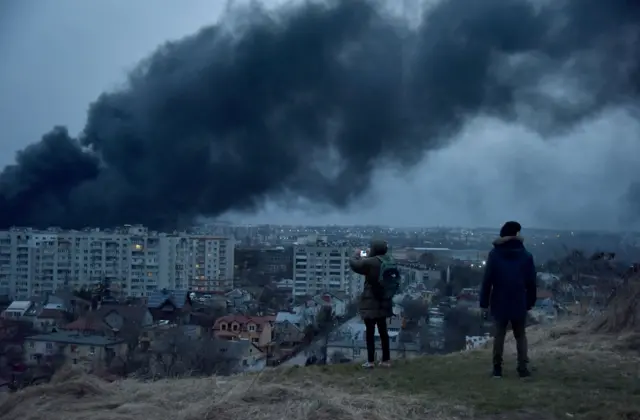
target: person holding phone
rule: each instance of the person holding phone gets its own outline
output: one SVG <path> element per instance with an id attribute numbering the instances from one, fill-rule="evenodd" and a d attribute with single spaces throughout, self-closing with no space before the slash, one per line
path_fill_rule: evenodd
<path id="1" fill-rule="evenodd" d="M 392 301 L 392 295 L 386 294 L 381 281 L 381 271 L 386 264 L 392 261 L 391 257 L 387 255 L 388 247 L 386 242 L 381 240 L 373 240 L 369 250 L 358 250 L 350 261 L 350 267 L 355 273 L 365 276 L 365 281 L 359 304 L 359 312 L 365 324 L 365 332 L 367 348 L 367 362 L 362 365 L 366 368 L 373 368 L 375 364 L 375 353 L 376 349 L 375 334 L 376 327 L 379 333 L 382 351 L 382 358 L 380 366 L 387 367 L 391 366 L 390 353 L 390 343 L 387 325 L 387 318 L 393 316 Z"/>

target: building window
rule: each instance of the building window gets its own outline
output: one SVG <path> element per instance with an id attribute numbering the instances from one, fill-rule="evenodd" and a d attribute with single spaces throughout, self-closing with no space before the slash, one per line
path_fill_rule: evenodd
<path id="1" fill-rule="evenodd" d="M 256 326 L 254 324 L 250 324 L 248 327 L 248 330 L 252 332 L 256 331 Z"/>
<path id="2" fill-rule="evenodd" d="M 36 348 L 35 347 L 35 343 L 33 341 L 29 341 L 29 345 L 28 343 L 30 349 Z"/>
<path id="3" fill-rule="evenodd" d="M 89 354 L 93 355 L 94 353 L 95 355 L 95 348 L 94 346 L 90 346 L 89 349 Z"/>
<path id="4" fill-rule="evenodd" d="M 49 342 L 47 342 L 46 345 L 46 349 L 50 350 L 53 349 L 53 343 Z"/>
<path id="5" fill-rule="evenodd" d="M 232 326 L 232 330 L 234 331 L 238 331 L 239 327 L 238 324 L 233 324 Z"/>
<path id="6" fill-rule="evenodd" d="M 354 359 L 355 357 L 359 357 L 361 353 L 361 349 L 359 348 L 354 348 L 353 351 L 353 355 Z"/>

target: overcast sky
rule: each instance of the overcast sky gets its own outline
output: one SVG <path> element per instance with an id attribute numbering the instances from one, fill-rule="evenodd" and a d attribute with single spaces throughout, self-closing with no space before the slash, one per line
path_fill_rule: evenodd
<path id="1" fill-rule="evenodd" d="M 404 174 L 381 173 L 375 189 L 351 210 L 317 215 L 272 208 L 257 215 L 233 216 L 234 220 L 249 222 L 372 223 L 395 225 L 420 225 L 495 226 L 509 219 L 520 220 L 525 226 L 621 229 L 621 197 L 630 183 L 638 179 L 637 160 L 640 155 L 640 125 L 626 110 L 618 109 L 608 111 L 573 131 L 552 139 L 543 139 L 520 126 L 482 117 L 469 121 L 462 134 L 446 148 L 428 156 L 423 164 Z M 103 91 L 116 86 L 123 81 L 127 71 L 164 41 L 182 37 L 216 21 L 226 4 L 221 0 L 158 1 L 154 0 L 0 0 L 0 124 L 3 128 L 0 164 L 5 165 L 12 161 L 16 151 L 35 141 L 54 125 L 67 125 L 73 134 L 82 130 L 88 105 Z"/>

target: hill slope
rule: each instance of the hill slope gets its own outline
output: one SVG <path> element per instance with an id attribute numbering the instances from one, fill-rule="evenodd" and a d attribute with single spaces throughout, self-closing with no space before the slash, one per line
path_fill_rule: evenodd
<path id="1" fill-rule="evenodd" d="M 530 330 L 531 359 L 535 377 L 525 381 L 518 380 L 512 367 L 515 357 L 507 358 L 506 377 L 498 380 L 489 377 L 490 353 L 486 350 L 441 356 L 433 356 L 399 362 L 391 369 L 364 371 L 355 365 L 348 365 L 271 370 L 259 375 L 242 375 L 226 378 L 184 379 L 145 383 L 128 380 L 111 384 L 71 371 L 59 375 L 53 383 L 30 388 L 18 393 L 0 397 L 0 411 L 3 420 L 70 420 L 81 419 L 104 420 L 153 418 L 162 419 L 289 419 L 330 420 L 441 419 L 465 418 L 542 420 L 555 418 L 624 419 L 640 419 L 640 364 L 635 356 L 622 350 L 637 341 L 635 335 L 624 335 L 614 339 L 609 336 L 588 335 L 577 330 L 574 325 L 566 325 L 549 330 Z"/>

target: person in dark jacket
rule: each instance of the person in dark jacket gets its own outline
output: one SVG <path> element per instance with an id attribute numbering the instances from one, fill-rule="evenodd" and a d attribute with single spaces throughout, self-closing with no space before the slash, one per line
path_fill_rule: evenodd
<path id="1" fill-rule="evenodd" d="M 483 281 L 480 294 L 480 305 L 486 318 L 490 307 L 490 312 L 495 322 L 495 334 L 493 348 L 493 377 L 501 377 L 505 337 L 509 323 L 512 328 L 517 347 L 517 371 L 521 378 L 531 376 L 528 367 L 527 342 L 525 330 L 528 311 L 532 309 L 537 299 L 536 290 L 536 271 L 533 257 L 526 249 L 520 235 L 521 225 L 517 222 L 511 221 L 504 224 L 500 231 L 500 237 L 493 242 L 494 247 L 490 252 L 486 263 Z"/>
<path id="2" fill-rule="evenodd" d="M 373 240 L 365 257 L 361 256 L 359 251 L 350 259 L 350 267 L 356 273 L 365 276 L 364 285 L 359 304 L 359 312 L 365 324 L 365 332 L 367 348 L 367 361 L 362 367 L 369 368 L 374 367 L 375 359 L 375 329 L 378 328 L 382 350 L 382 357 L 381 366 L 390 367 L 390 348 L 387 319 L 393 316 L 392 300 L 381 298 L 380 291 L 382 287 L 379 281 L 381 263 L 377 256 L 386 255 L 388 249 L 387 242 L 380 240 Z"/>

